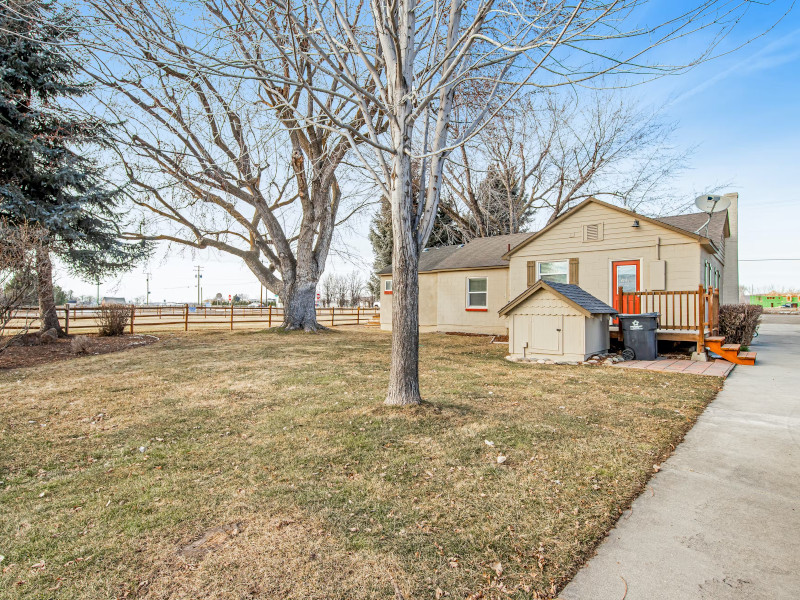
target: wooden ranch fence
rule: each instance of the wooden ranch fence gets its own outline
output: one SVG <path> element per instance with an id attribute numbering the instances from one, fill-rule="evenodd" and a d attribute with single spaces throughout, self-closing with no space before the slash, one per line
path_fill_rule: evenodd
<path id="1" fill-rule="evenodd" d="M 185 304 L 165 306 L 129 306 L 130 313 L 128 328 L 129 332 L 149 330 L 155 327 L 182 327 L 185 332 L 193 327 L 224 326 L 232 330 L 237 326 L 256 325 L 271 327 L 280 325 L 283 321 L 284 308 L 274 307 L 200 306 L 196 307 Z M 365 325 L 379 312 L 376 308 L 332 308 L 317 308 L 317 320 L 321 325 L 330 326 Z M 97 307 L 70 307 L 69 305 L 57 308 L 62 326 L 67 333 L 89 330 L 97 330 L 101 310 Z M 13 320 L 5 329 L 12 330 L 19 330 L 38 327 L 38 310 L 33 307 L 19 310 Z"/>

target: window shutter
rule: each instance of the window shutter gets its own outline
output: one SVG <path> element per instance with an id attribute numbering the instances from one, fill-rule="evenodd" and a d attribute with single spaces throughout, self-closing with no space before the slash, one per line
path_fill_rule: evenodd
<path id="1" fill-rule="evenodd" d="M 578 272 L 579 267 L 578 258 L 569 258 L 569 283 L 578 285 L 579 281 L 578 275 L 579 271 Z"/>
<path id="2" fill-rule="evenodd" d="M 527 261 L 527 287 L 533 286 L 536 281 L 536 261 Z"/>

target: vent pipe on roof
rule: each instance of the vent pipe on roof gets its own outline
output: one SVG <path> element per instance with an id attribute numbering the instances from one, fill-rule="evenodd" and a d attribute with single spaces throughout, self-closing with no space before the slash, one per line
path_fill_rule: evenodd
<path id="1" fill-rule="evenodd" d="M 509 242 L 507 245 L 507 251 L 510 251 L 511 247 L 511 245 Z"/>

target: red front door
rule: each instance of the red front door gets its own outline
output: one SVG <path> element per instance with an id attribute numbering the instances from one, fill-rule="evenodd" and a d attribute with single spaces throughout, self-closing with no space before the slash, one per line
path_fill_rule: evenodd
<path id="1" fill-rule="evenodd" d="M 631 292 L 640 291 L 640 264 L 638 260 L 630 261 L 618 261 L 612 262 L 612 280 L 613 288 L 614 308 L 623 314 L 640 312 L 640 298 L 637 296 L 625 296 L 624 304 L 621 300 L 619 292 L 621 287 L 623 292 Z"/>

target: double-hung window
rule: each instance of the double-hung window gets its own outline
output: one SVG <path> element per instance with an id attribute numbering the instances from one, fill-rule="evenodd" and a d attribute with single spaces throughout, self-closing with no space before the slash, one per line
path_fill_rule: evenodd
<path id="1" fill-rule="evenodd" d="M 388 280 L 384 280 L 384 293 L 387 294 L 392 294 L 392 280 L 390 279 L 386 279 Z"/>
<path id="2" fill-rule="evenodd" d="M 569 283 L 569 260 L 563 260 L 561 261 L 542 261 L 537 263 L 537 279 L 559 283 Z"/>
<path id="3" fill-rule="evenodd" d="M 467 310 L 488 310 L 488 281 L 486 277 L 467 278 L 467 291 L 466 306 Z"/>

